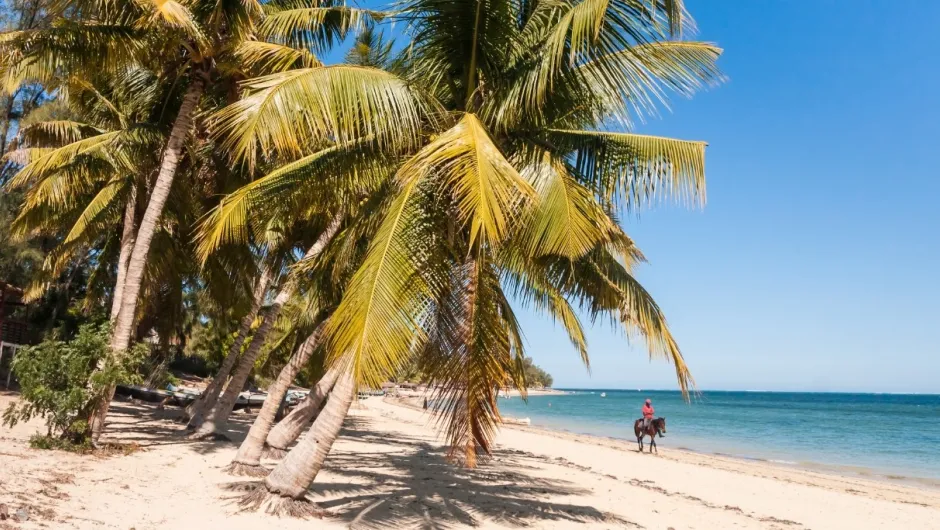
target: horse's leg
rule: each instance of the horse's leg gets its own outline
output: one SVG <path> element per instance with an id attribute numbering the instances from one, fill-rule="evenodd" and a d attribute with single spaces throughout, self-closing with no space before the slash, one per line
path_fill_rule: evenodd
<path id="1" fill-rule="evenodd" d="M 658 454 L 658 449 L 655 443 L 655 435 L 654 435 L 652 436 L 651 437 L 651 447 L 650 452 L 652 453 L 655 449 L 656 454 Z"/>

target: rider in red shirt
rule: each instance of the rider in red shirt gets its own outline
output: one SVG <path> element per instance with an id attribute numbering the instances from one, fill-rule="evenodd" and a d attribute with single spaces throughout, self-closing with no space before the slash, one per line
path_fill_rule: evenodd
<path id="1" fill-rule="evenodd" d="M 649 424 L 652 420 L 654 416 L 654 409 L 651 404 L 651 400 L 647 398 L 644 405 L 642 408 L 642 413 L 644 421 L 643 426 L 644 429 L 648 428 Z"/>

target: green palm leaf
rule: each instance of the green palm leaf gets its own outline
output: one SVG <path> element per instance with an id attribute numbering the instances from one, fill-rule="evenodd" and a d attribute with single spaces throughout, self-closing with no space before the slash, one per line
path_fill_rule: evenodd
<path id="1" fill-rule="evenodd" d="M 461 222 L 469 226 L 471 245 L 479 239 L 491 245 L 498 244 L 505 236 L 513 216 L 522 200 L 533 197 L 535 193 L 531 186 L 502 154 L 478 118 L 467 112 L 457 124 L 437 137 L 408 162 L 408 167 L 423 174 L 432 174 L 441 179 L 451 190 Z"/>
<path id="2" fill-rule="evenodd" d="M 432 117 L 430 103 L 419 93 L 398 77 L 376 69 L 350 66 L 330 66 L 317 68 L 300 69 L 258 78 L 244 83 L 248 96 L 220 111 L 216 116 L 216 133 L 224 138 L 223 146 L 230 151 L 235 159 L 247 162 L 253 168 L 259 153 L 276 153 L 291 159 L 301 155 L 305 146 L 330 141 L 344 142 L 373 135 L 380 144 L 397 151 L 412 148 L 418 142 L 423 122 Z"/>
<path id="3" fill-rule="evenodd" d="M 531 255 L 558 255 L 573 259 L 582 256 L 602 241 L 606 240 L 615 223 L 609 218 L 590 190 L 576 181 L 569 173 L 564 162 L 554 157 L 548 151 L 541 151 L 540 157 L 523 169 L 523 174 L 537 191 L 537 200 L 533 202 L 520 226 L 519 240 Z"/>
<path id="4" fill-rule="evenodd" d="M 384 18 L 386 13 L 343 6 L 322 6 L 315 2 L 301 2 L 286 6 L 273 5 L 267 8 L 267 13 L 258 28 L 259 37 L 269 41 L 297 48 L 309 49 L 319 52 L 327 51 L 333 43 L 344 38 L 350 30 L 360 29 L 373 22 Z"/>
<path id="5" fill-rule="evenodd" d="M 393 199 L 361 265 L 352 278 L 341 302 L 326 327 L 325 334 L 332 359 L 349 355 L 357 381 L 363 384 L 377 386 L 395 370 L 426 338 L 418 320 L 425 310 L 429 288 L 418 274 L 417 256 L 414 251 L 421 243 L 433 237 L 421 223 L 422 214 L 418 190 L 424 176 L 422 172 L 414 171 L 407 162 L 398 172 L 399 189 Z"/>
<path id="6" fill-rule="evenodd" d="M 69 244 L 75 241 L 87 230 L 91 223 L 107 210 L 121 207 L 124 202 L 115 199 L 120 199 L 123 191 L 127 188 L 128 184 L 126 179 L 115 178 L 106 184 L 85 207 L 63 241 L 63 244 Z"/>
<path id="7" fill-rule="evenodd" d="M 323 211 L 342 202 L 342 197 L 372 189 L 392 171 L 382 158 L 373 153 L 374 143 L 370 137 L 325 148 L 282 166 L 228 195 L 203 219 L 197 239 L 197 256 L 202 263 L 224 244 L 249 242 L 253 224 L 257 228 L 264 227 L 281 215 L 293 221 L 303 209 Z"/>
<path id="8" fill-rule="evenodd" d="M 17 189 L 27 185 L 34 180 L 52 171 L 62 169 L 73 162 L 77 156 L 93 153 L 103 153 L 108 145 L 121 135 L 121 131 L 111 131 L 78 140 L 61 147 L 42 152 L 30 157 L 30 162 L 25 166 L 7 183 L 8 189 Z"/>
<path id="9" fill-rule="evenodd" d="M 297 68 L 311 68 L 324 66 L 318 59 L 306 49 L 299 49 L 279 44 L 257 41 L 243 41 L 234 51 L 236 57 L 248 68 L 263 74 L 279 73 Z"/>
<path id="10" fill-rule="evenodd" d="M 605 201 L 624 200 L 628 207 L 640 207 L 667 195 L 688 203 L 705 204 L 705 142 L 688 141 L 636 134 L 550 129 L 546 132 L 549 140 L 573 153 L 575 169 L 586 184 L 597 191 Z"/>
<path id="11" fill-rule="evenodd" d="M 33 123 L 23 128 L 20 134 L 24 142 L 30 145 L 48 145 L 67 144 L 75 142 L 92 134 L 100 134 L 106 132 L 90 124 L 69 120 L 51 120 Z"/>
<path id="12" fill-rule="evenodd" d="M 669 328 L 662 310 L 644 287 L 606 250 L 599 249 L 576 263 L 566 282 L 571 285 L 571 295 L 580 300 L 584 309 L 588 310 L 593 316 L 608 315 L 630 335 L 638 334 L 644 339 L 651 358 L 661 358 L 673 364 L 680 388 L 686 397 L 694 382 L 675 339 Z M 561 268 L 567 267 L 561 263 Z"/>

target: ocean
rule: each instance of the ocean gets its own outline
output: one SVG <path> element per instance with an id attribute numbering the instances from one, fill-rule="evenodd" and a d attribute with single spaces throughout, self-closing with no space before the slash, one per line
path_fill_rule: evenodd
<path id="1" fill-rule="evenodd" d="M 686 403 L 679 392 L 667 391 L 567 390 L 564 395 L 530 396 L 527 404 L 520 398 L 499 398 L 500 411 L 505 417 L 530 418 L 533 425 L 579 433 L 630 440 L 634 440 L 633 423 L 639 416 L 644 399 L 651 398 L 657 415 L 667 419 L 667 437 L 657 440 L 658 447 L 670 447 L 813 468 L 826 471 L 886 477 L 920 479 L 934 485 L 940 484 L 940 395 L 706 391 Z"/>

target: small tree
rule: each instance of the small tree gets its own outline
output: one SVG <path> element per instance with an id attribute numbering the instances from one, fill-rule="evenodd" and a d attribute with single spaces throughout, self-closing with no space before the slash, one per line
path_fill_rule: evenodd
<path id="1" fill-rule="evenodd" d="M 3 424 L 11 427 L 21 421 L 27 421 L 36 416 L 45 416 L 48 436 L 57 436 L 79 445 L 87 443 L 89 434 L 88 413 L 111 384 L 141 381 L 136 370 L 147 353 L 147 345 L 140 344 L 116 358 L 110 355 L 110 335 L 109 324 L 83 324 L 73 340 L 67 342 L 53 338 L 44 341 L 38 345 L 24 349 L 15 356 L 12 363 L 12 369 L 21 386 L 22 400 L 18 403 L 12 403 L 3 414 Z M 105 369 L 98 372 L 94 370 L 100 359 L 108 359 Z"/>

